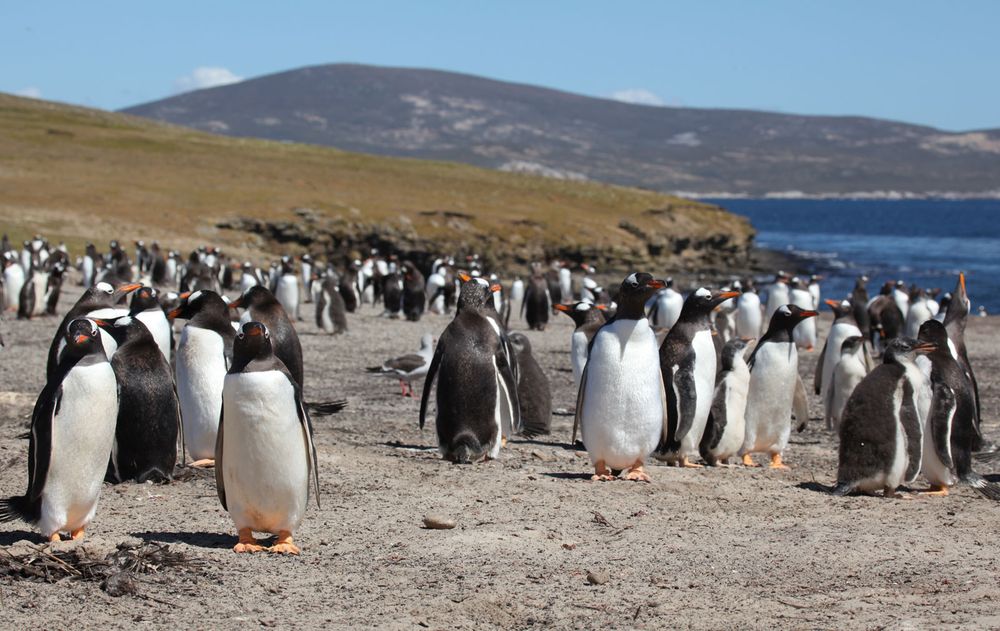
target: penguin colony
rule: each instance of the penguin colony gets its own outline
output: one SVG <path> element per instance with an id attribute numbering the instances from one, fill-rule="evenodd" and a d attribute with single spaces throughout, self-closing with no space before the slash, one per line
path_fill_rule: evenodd
<path id="1" fill-rule="evenodd" d="M 973 456 L 984 449 L 977 383 L 963 339 L 970 306 L 963 275 L 951 294 L 889 282 L 871 299 L 863 275 L 849 297 L 825 301 L 835 321 L 821 345 L 814 322 L 821 306 L 820 277 L 801 279 L 779 272 L 761 298 L 752 279 L 679 293 L 671 279 L 634 271 L 610 292 L 598 283 L 591 265 L 575 280 L 570 263 L 532 264 L 529 277 L 512 281 L 508 291 L 471 256 L 461 265 L 442 257 L 425 266 L 377 254 L 335 265 L 284 256 L 266 269 L 231 261 L 216 247 L 199 248 L 187 257 L 136 241 L 134 258 L 115 240 L 104 255 L 91 243 L 73 264 L 67 249 L 35 236 L 18 253 L 3 236 L 1 302 L 19 320 L 54 314 L 68 269 L 78 276 L 84 291 L 56 328 L 48 354 L 46 379 L 31 417 L 27 493 L 0 501 L 0 520 L 24 519 L 54 542 L 64 533 L 79 540 L 95 515 L 103 482 L 172 482 L 176 466 L 214 467 L 219 502 L 230 515 L 238 537 L 234 551 L 300 554 L 293 537 L 313 496 L 319 505 L 319 476 L 311 416 L 339 411 L 346 402 L 310 403 L 303 400 L 303 352 L 295 325 L 312 302 L 318 329 L 334 335 L 347 331 L 350 314 L 368 305 L 386 317 L 418 322 L 426 311 L 454 317 L 437 341 L 423 333 L 419 349 L 367 369 L 370 374 L 398 380 L 402 396 L 415 397 L 412 381 L 424 377 L 418 422 L 423 429 L 433 400 L 435 428 L 442 457 L 463 464 L 496 458 L 509 439 L 551 433 L 552 392 L 527 335 L 509 332 L 511 317 L 540 332 L 561 311 L 574 321 L 568 356 L 577 393 L 572 442 L 579 433 L 594 469 L 593 481 L 651 481 L 650 458 L 680 467 L 756 465 L 755 454 L 766 456 L 772 469 L 788 469 L 784 459 L 792 429 L 801 430 L 809 418 L 804 385 L 798 373 L 798 352 L 821 349 L 813 382 L 827 428 L 840 437 L 835 494 L 880 492 L 889 498 L 923 474 L 934 496 L 962 483 L 997 501 L 1000 489 L 973 470 Z M 270 544 L 255 539 L 254 532 L 274 535 Z"/>

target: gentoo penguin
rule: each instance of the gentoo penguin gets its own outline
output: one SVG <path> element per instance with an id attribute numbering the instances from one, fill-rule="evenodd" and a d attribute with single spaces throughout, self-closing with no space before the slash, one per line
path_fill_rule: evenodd
<path id="1" fill-rule="evenodd" d="M 327 333 L 334 334 L 345 333 L 348 329 L 346 314 L 346 308 L 342 297 L 338 290 L 337 277 L 328 274 L 320 280 L 313 282 L 321 287 L 316 300 L 316 320 L 317 326 Z"/>
<path id="2" fill-rule="evenodd" d="M 736 300 L 737 307 L 735 317 L 735 336 L 742 338 L 756 338 L 762 330 L 762 308 L 760 298 L 751 280 L 747 280 L 744 284 L 742 293 Z"/>
<path id="3" fill-rule="evenodd" d="M 521 433 L 528 438 L 551 433 L 552 401 L 549 380 L 533 356 L 529 339 L 522 333 L 513 333 L 509 337 L 517 365 L 517 390 L 523 429 Z"/>
<path id="4" fill-rule="evenodd" d="M 65 343 L 54 372 L 40 394 L 33 410 L 29 447 L 28 486 L 26 494 L 0 501 L 0 521 L 19 519 L 37 525 L 40 532 L 51 541 L 59 541 L 61 532 L 68 532 L 75 540 L 84 538 L 84 529 L 94 516 L 113 444 L 118 407 L 117 381 L 100 339 L 97 325 L 91 320 L 80 318 L 68 323 L 63 334 Z"/>
<path id="5" fill-rule="evenodd" d="M 240 319 L 241 324 L 252 321 L 263 323 L 268 329 L 270 344 L 276 357 L 282 362 L 300 387 L 303 385 L 304 374 L 301 342 L 291 321 L 291 316 L 276 297 L 263 286 L 255 286 L 236 300 L 229 304 L 230 308 L 241 308 L 245 310 Z"/>
<path id="6" fill-rule="evenodd" d="M 404 315 L 408 321 L 417 322 L 422 317 L 426 304 L 425 281 L 423 275 L 412 262 L 407 261 L 402 264 L 403 282 L 402 302 Z"/>
<path id="7" fill-rule="evenodd" d="M 772 317 L 767 331 L 757 345 L 749 361 L 751 375 L 747 401 L 745 438 L 740 453 L 746 466 L 755 466 L 750 454 L 763 452 L 770 455 L 770 468 L 782 469 L 788 468 L 782 461 L 783 451 L 787 446 L 791 429 L 791 417 L 795 390 L 799 382 L 797 350 L 792 337 L 792 330 L 804 320 L 818 315 L 816 311 L 802 309 L 794 305 L 784 305 L 776 310 Z M 801 425 L 806 419 L 799 419 Z"/>
<path id="8" fill-rule="evenodd" d="M 190 466 L 203 467 L 214 465 L 215 446 L 222 403 L 222 392 L 225 376 L 230 364 L 235 333 L 229 319 L 228 306 L 217 293 L 205 290 L 190 294 L 180 305 L 168 314 L 171 319 L 181 318 L 189 320 L 181 333 L 176 354 L 176 383 L 185 443 L 194 461 Z"/>
<path id="9" fill-rule="evenodd" d="M 561 265 L 559 261 L 553 261 L 549 270 L 543 274 L 545 279 L 551 305 L 558 304 L 570 298 L 562 293 L 562 283 L 560 269 Z"/>
<path id="10" fill-rule="evenodd" d="M 436 427 L 441 452 L 444 458 L 456 463 L 470 463 L 485 458 L 496 458 L 505 437 L 522 430 L 516 384 L 515 365 L 507 338 L 500 327 L 491 294 L 494 288 L 484 279 L 462 274 L 462 285 L 455 317 L 439 338 L 423 389 L 419 419 L 421 430 L 425 422 L 427 405 L 432 387 L 437 377 L 436 402 Z"/>
<path id="11" fill-rule="evenodd" d="M 26 271 L 14 256 L 5 256 L 3 261 L 4 269 L 5 302 L 4 309 L 8 311 L 17 312 L 22 288 L 26 280 Z"/>
<path id="12" fill-rule="evenodd" d="M 812 297 L 812 309 L 818 310 L 819 308 L 821 297 L 821 292 L 820 281 L 823 280 L 823 276 L 814 274 L 810 276 L 807 289 Z"/>
<path id="13" fill-rule="evenodd" d="M 115 287 L 102 281 L 86 289 L 72 308 L 68 311 L 56 332 L 49 349 L 46 374 L 48 379 L 52 379 L 54 375 L 59 353 L 65 345 L 65 331 L 70 322 L 81 317 L 93 317 L 105 319 L 114 319 L 128 314 L 128 309 L 119 304 L 128 294 L 140 288 L 141 284 L 128 284 Z M 107 356 L 112 356 L 117 346 L 110 334 L 98 332 Z"/>
<path id="14" fill-rule="evenodd" d="M 745 360 L 745 353 L 754 339 L 735 338 L 728 341 L 722 349 L 720 371 L 717 377 L 712 406 L 699 448 L 700 454 L 708 465 L 729 464 L 730 458 L 736 456 L 743 444 L 745 432 L 745 414 L 750 375 L 749 368 Z"/>
<path id="15" fill-rule="evenodd" d="M 810 318 L 802 321 L 793 331 L 793 338 L 798 348 L 811 352 L 816 347 L 816 321 Z M 802 281 L 797 278 L 793 278 L 790 284 L 790 304 L 794 304 L 804 310 L 816 310 L 819 306 L 814 304 L 812 295 Z"/>
<path id="16" fill-rule="evenodd" d="M 899 311 L 904 317 L 908 314 L 910 303 L 910 297 L 905 284 L 903 280 L 897 280 L 892 290 L 891 295 Z"/>
<path id="17" fill-rule="evenodd" d="M 446 310 L 444 290 L 447 281 L 444 274 L 438 271 L 439 267 L 435 265 L 431 274 L 427 278 L 425 289 L 428 305 L 428 310 L 432 313 L 439 314 L 444 314 Z"/>
<path id="18" fill-rule="evenodd" d="M 171 350 L 174 344 L 173 335 L 173 330 L 159 301 L 159 292 L 151 287 L 142 287 L 133 293 L 130 305 L 129 315 L 142 322 L 148 330 L 167 362 L 168 367 L 171 363 Z"/>
<path id="19" fill-rule="evenodd" d="M 432 335 L 428 333 L 422 336 L 420 349 L 416 353 L 412 353 L 393 358 L 386 361 L 380 366 L 366 368 L 368 373 L 399 379 L 401 395 L 405 397 L 414 397 L 412 382 L 415 379 L 426 375 L 434 354 L 434 344 Z"/>
<path id="20" fill-rule="evenodd" d="M 134 316 L 125 316 L 113 321 L 96 320 L 98 324 L 115 338 L 118 348 L 111 360 L 119 390 L 119 407 L 115 432 L 114 449 L 108 469 L 108 476 L 113 483 L 131 480 L 141 483 L 149 480 L 164 482 L 171 480 L 177 456 L 177 441 L 180 422 L 180 409 L 169 365 L 157 342 L 143 322 Z"/>
<path id="21" fill-rule="evenodd" d="M 845 339 L 840 347 L 840 357 L 835 366 L 830 386 L 830 396 L 825 399 L 824 415 L 826 420 L 828 429 L 838 430 L 846 404 L 854 389 L 867 373 L 864 356 L 864 338 L 858 334 Z"/>
<path id="22" fill-rule="evenodd" d="M 242 273 L 240 281 L 240 290 L 241 294 L 246 292 L 250 288 L 256 285 L 263 284 L 259 274 L 259 270 L 255 268 L 251 262 L 247 261 L 242 264 Z"/>
<path id="23" fill-rule="evenodd" d="M 510 324 L 509 320 L 511 313 L 521 314 L 525 293 L 525 282 L 519 277 L 512 282 L 508 304 L 507 320 L 505 321 L 505 325 L 509 330 Z"/>
<path id="24" fill-rule="evenodd" d="M 528 281 L 521 309 L 530 329 L 543 331 L 548 323 L 549 313 L 553 305 L 548 284 L 545 277 L 540 272 L 538 266 L 534 265 L 534 272 Z"/>
<path id="25" fill-rule="evenodd" d="M 358 268 L 360 265 L 360 261 L 354 261 L 344 272 L 340 277 L 339 282 L 339 291 L 344 301 L 347 312 L 353 313 L 357 310 L 360 300 L 360 293 L 357 286 L 358 282 Z"/>
<path id="26" fill-rule="evenodd" d="M 48 315 L 56 315 L 64 275 L 67 267 L 64 262 L 58 261 L 52 265 L 49 275 L 46 292 L 45 303 L 45 313 Z"/>
<path id="27" fill-rule="evenodd" d="M 851 304 L 855 322 L 866 340 L 870 339 L 871 329 L 870 318 L 867 310 L 869 301 L 869 297 L 866 285 L 869 279 L 866 275 L 860 275 L 857 278 L 849 300 Z"/>
<path id="28" fill-rule="evenodd" d="M 559 262 L 558 272 L 561 302 L 570 300 L 573 296 L 572 272 L 568 265 L 564 262 Z"/>
<path id="29" fill-rule="evenodd" d="M 599 302 L 599 295 L 601 292 L 601 288 L 597 282 L 592 276 L 596 273 L 596 269 L 590 265 L 582 264 L 581 267 L 584 271 L 584 276 L 581 282 L 580 300 L 596 304 Z"/>
<path id="30" fill-rule="evenodd" d="M 281 262 L 281 273 L 278 279 L 274 296 L 284 309 L 290 319 L 294 321 L 300 320 L 299 313 L 299 290 L 298 279 L 294 271 L 294 261 L 288 256 L 283 256 Z"/>
<path id="31" fill-rule="evenodd" d="M 574 385 L 578 392 L 580 381 L 587 362 L 589 345 L 596 332 L 605 324 L 606 320 L 603 309 L 588 302 L 577 302 L 573 304 L 557 304 L 555 308 L 571 317 L 575 323 L 576 327 L 571 337 L 571 357 Z"/>
<path id="32" fill-rule="evenodd" d="M 303 292 L 304 290 L 303 302 L 308 303 L 312 302 L 313 263 L 312 257 L 308 254 L 303 254 L 300 260 L 300 271 L 302 282 Z"/>
<path id="33" fill-rule="evenodd" d="M 266 549 L 272 552 L 298 555 L 301 551 L 293 542 L 292 535 L 303 519 L 313 485 L 319 507 L 319 488 L 316 453 L 310 419 L 303 404 L 300 387 L 272 351 L 266 326 L 258 322 L 243 323 L 233 345 L 233 363 L 224 381 L 222 410 L 218 426 L 215 475 L 218 495 L 223 508 L 228 511 L 238 531 L 239 541 L 233 549 L 237 552 L 257 552 L 265 549 L 253 536 L 254 531 L 277 535 L 275 543 Z"/>
<path id="34" fill-rule="evenodd" d="M 860 336 L 864 337 L 855 320 L 855 311 L 851 302 L 847 300 L 839 301 L 827 300 L 826 303 L 834 313 L 834 321 L 831 327 L 817 362 L 814 380 L 814 390 L 816 394 L 821 396 L 825 413 L 826 428 L 833 431 L 834 427 L 832 418 L 829 414 L 833 407 L 832 402 L 832 384 L 836 366 L 841 358 L 841 349 L 845 340 L 851 337 Z M 863 342 L 862 351 L 865 355 L 865 365 L 868 369 L 867 355 Z"/>
<path id="35" fill-rule="evenodd" d="M 669 329 L 676 323 L 679 318 L 684 302 L 683 296 L 673 288 L 674 283 L 673 279 L 668 277 L 665 281 L 666 287 L 658 292 L 655 296 L 655 302 L 650 317 L 651 325 L 655 328 Z"/>
<path id="36" fill-rule="evenodd" d="M 790 292 L 788 284 L 789 276 L 780 270 L 776 275 L 774 282 L 767 287 L 767 299 L 765 313 L 765 318 L 769 322 L 776 310 L 780 307 L 790 303 Z"/>
<path id="37" fill-rule="evenodd" d="M 724 301 L 740 296 L 738 291 L 712 291 L 703 287 L 691 293 L 686 299 L 679 320 L 670 330 L 659 349 L 659 361 L 667 402 L 667 429 L 664 442 L 656 448 L 656 458 L 681 466 L 699 466 L 689 462 L 689 457 L 697 453 L 711 406 L 715 385 L 717 359 L 710 323 L 710 315 L 713 309 Z"/>
<path id="38" fill-rule="evenodd" d="M 88 243 L 85 249 L 85 253 L 81 261 L 82 284 L 86 289 L 93 285 L 95 276 L 97 269 L 100 265 L 100 256 L 97 252 L 93 243 Z"/>
<path id="39" fill-rule="evenodd" d="M 36 295 L 36 281 L 39 275 L 30 268 L 25 271 L 25 277 L 20 289 L 17 303 L 16 316 L 18 320 L 30 319 L 35 315 Z"/>
<path id="40" fill-rule="evenodd" d="M 906 315 L 904 330 L 904 334 L 908 337 L 915 338 L 919 333 L 920 326 L 925 322 L 933 318 L 935 314 L 933 313 L 930 299 L 926 291 L 922 288 L 916 288 L 912 294 L 908 311 Z"/>
<path id="41" fill-rule="evenodd" d="M 831 493 L 842 496 L 855 491 L 870 494 L 881 489 L 885 497 L 898 497 L 896 490 L 902 483 L 914 480 L 920 471 L 922 459 L 922 425 L 918 409 L 917 393 L 925 387 L 926 379 L 915 363 L 916 355 L 933 351 L 935 346 L 899 336 L 888 343 L 882 362 L 858 384 L 846 405 L 839 433 L 840 437 L 837 482 Z"/>
<path id="42" fill-rule="evenodd" d="M 891 295 L 892 289 L 888 282 L 882 293 L 869 302 L 868 311 L 871 324 L 871 342 L 876 351 L 885 347 L 888 342 L 902 334 L 904 325 L 904 314 L 899 309 L 896 302 Z"/>
<path id="43" fill-rule="evenodd" d="M 666 423 L 664 386 L 659 374 L 659 356 L 654 334 L 645 315 L 645 302 L 666 284 L 645 273 L 632 273 L 623 280 L 618 299 L 619 304 L 616 316 L 600 328 L 594 336 L 578 394 L 574 432 L 577 423 L 581 427 L 583 441 L 595 470 L 593 481 L 615 480 L 614 470 L 627 470 L 626 479 L 649 482 L 650 478 L 644 469 L 645 460 L 661 441 Z"/>
<path id="44" fill-rule="evenodd" d="M 965 276 L 961 272 L 956 288 L 949 301 L 946 314 L 943 322 L 947 332 L 950 350 L 967 375 L 972 385 L 976 408 L 976 420 L 977 436 L 974 440 L 974 450 L 979 451 L 983 449 L 983 438 L 981 432 L 981 424 L 982 416 L 977 381 L 967 354 L 964 334 L 971 305 L 966 291 Z"/>

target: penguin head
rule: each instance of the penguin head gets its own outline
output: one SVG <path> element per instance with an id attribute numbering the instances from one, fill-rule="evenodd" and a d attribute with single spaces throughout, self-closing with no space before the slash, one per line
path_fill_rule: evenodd
<path id="1" fill-rule="evenodd" d="M 844 317 L 853 313 L 851 302 L 845 299 L 840 301 L 829 299 L 824 301 L 830 307 L 834 314 L 835 318 L 839 318 Z"/>
<path id="2" fill-rule="evenodd" d="M 513 333 L 508 336 L 508 338 L 518 357 L 525 353 L 530 354 L 531 352 L 531 345 L 529 339 L 523 333 Z"/>
<path id="3" fill-rule="evenodd" d="M 793 304 L 788 304 L 780 307 L 773 313 L 768 330 L 786 330 L 790 331 L 802 321 L 808 318 L 817 316 L 818 312 L 811 310 L 804 310 Z"/>
<path id="4" fill-rule="evenodd" d="M 945 320 L 945 325 L 949 325 L 954 322 L 959 321 L 964 321 L 971 309 L 971 302 L 968 297 L 966 290 L 966 286 L 964 273 L 960 273 L 958 283 L 948 302 Z"/>
<path id="5" fill-rule="evenodd" d="M 478 309 L 494 309 L 492 297 L 492 293 L 500 290 L 499 284 L 491 285 L 486 279 L 479 277 L 474 277 L 464 273 L 460 273 L 459 278 L 462 283 L 457 306 L 459 311 L 463 308 Z"/>
<path id="6" fill-rule="evenodd" d="M 270 334 L 266 326 L 261 322 L 251 321 L 242 325 L 235 338 L 233 348 L 234 364 L 237 358 L 250 359 L 258 359 L 265 358 L 272 353 Z"/>
<path id="7" fill-rule="evenodd" d="M 864 336 L 851 336 L 844 340 L 841 347 L 841 355 L 853 355 L 861 349 L 864 340 Z"/>
<path id="8" fill-rule="evenodd" d="M 688 319 L 704 316 L 708 316 L 716 307 L 726 301 L 739 296 L 740 292 L 736 291 L 710 290 L 704 287 L 700 287 L 691 293 L 686 299 L 682 308 L 681 318 Z"/>
<path id="9" fill-rule="evenodd" d="M 160 308 L 158 292 L 154 288 L 144 286 L 136 290 L 132 295 L 129 314 L 134 315 L 147 310 Z"/>
<path id="10" fill-rule="evenodd" d="M 97 305 L 113 306 L 124 300 L 128 294 L 142 287 L 139 283 L 126 284 L 115 287 L 109 283 L 101 281 L 84 291 L 84 299 Z"/>
<path id="11" fill-rule="evenodd" d="M 745 353 L 752 345 L 756 340 L 756 338 L 731 338 L 723 347 L 721 353 L 721 370 L 731 371 L 738 362 L 745 361 Z"/>
<path id="12" fill-rule="evenodd" d="M 261 308 L 267 305 L 276 304 L 278 301 L 270 290 L 261 285 L 256 285 L 249 288 L 238 298 L 228 303 L 229 308 L 235 309 L 240 308 L 248 309 L 253 308 Z"/>
<path id="13" fill-rule="evenodd" d="M 930 319 L 922 323 L 919 328 L 918 339 L 921 342 L 931 343 L 942 348 L 948 348 L 948 338 L 947 331 L 944 324 L 934 319 Z"/>
<path id="14" fill-rule="evenodd" d="M 202 314 L 221 315 L 228 321 L 227 306 L 219 294 L 210 290 L 201 290 L 193 292 L 188 292 L 179 296 L 180 300 L 180 305 L 168 313 L 168 318 L 172 320 L 178 318 L 191 320 Z"/>
<path id="15" fill-rule="evenodd" d="M 103 346 L 100 340 L 99 327 L 94 321 L 88 318 L 78 318 L 71 321 L 65 331 L 66 351 L 76 357 L 80 357 L 100 350 L 103 354 Z"/>
<path id="16" fill-rule="evenodd" d="M 937 349 L 937 345 L 929 342 L 922 342 L 906 337 L 900 336 L 889 341 L 885 349 L 883 356 L 883 362 L 887 364 L 895 363 L 899 364 L 912 363 L 918 354 L 926 354 L 932 352 Z"/>
<path id="17" fill-rule="evenodd" d="M 113 320 L 93 319 L 94 323 L 112 337 L 121 347 L 129 338 L 148 337 L 152 337 L 145 325 L 138 319 L 134 317 L 131 315 L 122 316 Z"/>
<path id="18" fill-rule="evenodd" d="M 553 308 L 571 317 L 578 327 L 586 322 L 599 318 L 604 321 L 603 310 L 599 307 L 587 301 L 581 301 L 573 303 L 564 303 L 556 304 Z"/>

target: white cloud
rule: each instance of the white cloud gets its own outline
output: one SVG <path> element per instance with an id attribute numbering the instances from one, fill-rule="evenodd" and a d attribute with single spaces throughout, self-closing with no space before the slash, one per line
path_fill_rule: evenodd
<path id="1" fill-rule="evenodd" d="M 29 86 L 14 92 L 15 95 L 29 98 L 38 99 L 42 98 L 42 93 L 39 87 L 33 86 Z"/>
<path id="2" fill-rule="evenodd" d="M 174 81 L 173 88 L 174 94 L 241 82 L 244 78 L 223 67 L 215 67 L 203 66 L 195 69 L 187 75 L 181 76 Z"/>
<path id="3" fill-rule="evenodd" d="M 617 91 L 611 94 L 611 99 L 627 103 L 655 106 L 663 106 L 667 104 L 663 99 L 654 93 L 648 90 L 640 88 L 630 88 Z"/>

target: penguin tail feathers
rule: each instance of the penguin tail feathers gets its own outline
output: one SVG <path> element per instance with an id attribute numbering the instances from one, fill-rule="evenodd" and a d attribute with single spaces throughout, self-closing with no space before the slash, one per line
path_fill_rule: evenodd
<path id="1" fill-rule="evenodd" d="M 347 407 L 348 403 L 347 399 L 340 399 L 336 400 L 323 402 L 307 402 L 304 404 L 311 416 L 319 417 L 333 415 Z"/>
<path id="2" fill-rule="evenodd" d="M 476 436 L 470 433 L 465 432 L 460 434 L 454 438 L 446 455 L 447 459 L 456 464 L 470 464 L 482 458 L 484 450 L 480 442 Z"/>
<path id="3" fill-rule="evenodd" d="M 838 482 L 834 487 L 830 489 L 830 493 L 835 496 L 845 496 L 849 494 L 855 490 L 855 484 L 848 482 Z"/>
<path id="4" fill-rule="evenodd" d="M 0 499 L 0 522 L 9 522 L 17 520 L 33 523 L 37 521 L 39 517 L 38 510 L 40 507 L 35 503 L 31 502 L 27 496 L 14 496 L 4 499 Z"/>
<path id="5" fill-rule="evenodd" d="M 986 498 L 1000 502 L 1000 486 L 996 483 L 988 481 L 978 474 L 973 472 L 967 475 L 963 481 L 970 485 L 974 489 Z"/>
<path id="6" fill-rule="evenodd" d="M 980 462 L 991 462 L 1000 461 L 1000 451 L 993 451 L 989 452 L 981 452 L 973 454 L 974 459 Z"/>

